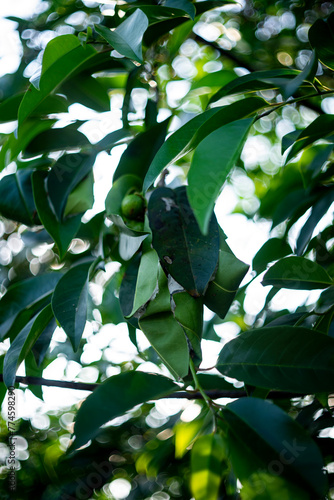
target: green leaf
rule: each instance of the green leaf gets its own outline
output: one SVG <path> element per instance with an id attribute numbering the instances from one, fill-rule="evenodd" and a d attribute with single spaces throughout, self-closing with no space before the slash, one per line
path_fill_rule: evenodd
<path id="1" fill-rule="evenodd" d="M 226 96 L 236 94 L 252 92 L 273 89 L 281 89 L 281 86 L 286 84 L 286 80 L 295 78 L 301 73 L 297 70 L 284 68 L 284 69 L 271 70 L 267 71 L 256 71 L 253 73 L 248 74 L 235 79 L 228 83 L 211 98 L 210 103 L 212 103 Z"/>
<path id="2" fill-rule="evenodd" d="M 204 293 L 217 265 L 219 249 L 219 236 L 218 225 L 214 213 L 211 217 L 209 235 L 205 237 L 201 232 L 189 204 L 185 186 L 173 190 L 168 188 L 159 188 L 154 190 L 149 200 L 148 209 L 149 222 L 152 232 L 152 246 L 156 250 L 163 265 L 176 281 L 182 285 L 189 293 L 195 297 Z M 205 266 L 202 264 L 205 258 Z"/>
<path id="3" fill-rule="evenodd" d="M 120 288 L 119 294 L 119 298 L 121 310 L 124 317 L 128 317 L 133 310 L 133 306 L 136 288 L 137 279 L 140 262 L 139 256 L 137 254 L 129 264 L 124 274 Z"/>
<path id="4" fill-rule="evenodd" d="M 167 131 L 170 120 L 168 117 L 166 120 L 153 126 L 148 130 L 137 135 L 130 143 L 122 155 L 122 156 L 113 177 L 114 182 L 124 175 L 131 174 L 143 179 L 144 179 L 149 166 L 158 150 L 163 144 Z"/>
<path id="5" fill-rule="evenodd" d="M 234 121 L 221 127 L 206 137 L 198 146 L 195 150 L 188 175 L 188 184 L 187 192 L 190 204 L 203 234 L 208 234 L 209 223 L 213 210 L 216 199 L 230 171 L 234 166 L 240 155 L 250 129 L 253 123 L 253 118 Z"/>
<path id="6" fill-rule="evenodd" d="M 253 259 L 252 266 L 253 270 L 258 274 L 262 273 L 266 268 L 268 263 L 275 261 L 293 253 L 291 248 L 289 244 L 283 239 L 279 238 L 272 238 L 267 241 L 264 244 L 256 254 Z"/>
<path id="7" fill-rule="evenodd" d="M 107 284 L 105 288 L 103 293 L 101 305 L 99 306 L 99 310 L 101 314 L 103 324 L 112 323 L 116 325 L 124 321 L 123 315 L 120 306 L 119 299 L 115 293 L 118 287 L 117 288 L 119 277 L 116 273 Z"/>
<path id="8" fill-rule="evenodd" d="M 23 125 L 19 130 L 18 133 L 14 133 L 10 134 L 7 140 L 3 145 L 0 152 L 0 170 L 3 170 L 7 166 L 22 152 L 35 136 L 46 130 L 50 129 L 52 127 L 56 120 L 42 120 L 30 120 Z"/>
<path id="9" fill-rule="evenodd" d="M 22 170 L 12 174 L 10 174 L 1 179 L 0 184 L 0 214 L 8 219 L 23 223 L 28 226 L 39 224 L 39 220 L 36 211 L 33 195 L 31 178 L 32 174 L 32 170 Z"/>
<path id="10" fill-rule="evenodd" d="M 309 394 L 326 391 L 331 392 L 334 388 L 334 366 L 333 362 L 334 350 L 334 339 L 321 335 L 309 329 L 284 325 L 277 327 L 267 327 L 244 332 L 236 338 L 224 345 L 219 357 L 217 368 L 224 375 L 232 377 L 258 387 Z"/>
<path id="11" fill-rule="evenodd" d="M 23 98 L 18 111 L 19 127 L 28 118 L 43 101 L 67 79 L 82 67 L 85 63 L 96 54 L 96 50 L 89 45 L 83 47 L 78 39 L 73 35 L 61 35 L 51 40 L 46 46 L 42 63 L 42 71 L 39 83 L 39 90 L 33 85 L 31 85 Z"/>
<path id="12" fill-rule="evenodd" d="M 158 399 L 174 392 L 179 387 L 173 381 L 167 378 L 160 376 L 137 371 L 131 371 L 116 375 L 108 379 L 99 386 L 84 402 L 81 406 L 77 414 L 74 430 L 76 438 L 70 449 L 76 449 L 87 443 L 87 441 L 94 438 L 98 433 L 101 426 L 114 418 L 123 414 L 135 406 L 150 400 Z"/>
<path id="13" fill-rule="evenodd" d="M 71 126 L 55 129 L 43 131 L 38 135 L 33 138 L 25 148 L 24 156 L 35 156 L 53 151 L 62 151 L 79 148 L 90 145 L 90 144 L 86 136 Z"/>
<path id="14" fill-rule="evenodd" d="M 208 288 L 204 296 L 204 304 L 210 309 L 216 313 L 219 317 L 223 319 L 227 313 L 235 297 L 237 291 L 241 282 L 248 270 L 249 266 L 240 260 L 232 253 L 220 249 L 219 252 L 218 268 L 214 278 L 209 284 Z"/>
<path id="15" fill-rule="evenodd" d="M 325 115 L 318 116 L 308 127 L 301 131 L 299 135 L 291 149 L 286 159 L 286 164 L 299 153 L 303 149 L 320 139 L 327 138 L 332 142 L 334 140 L 332 136 L 334 131 L 334 115 L 323 114 Z"/>
<path id="16" fill-rule="evenodd" d="M 186 292 L 177 292 L 172 295 L 173 308 L 172 308 L 175 318 L 182 327 L 188 339 L 197 358 L 198 364 L 202 361 L 201 343 L 203 327 L 203 303 L 201 299 L 193 297 Z"/>
<path id="17" fill-rule="evenodd" d="M 274 477 L 281 476 L 291 480 L 296 486 L 301 485 L 306 492 L 311 490 L 317 497 L 322 497 L 326 491 L 327 483 L 326 477 L 323 471 L 323 460 L 319 449 L 308 433 L 284 411 L 277 406 L 265 400 L 254 398 L 242 398 L 228 405 L 222 409 L 223 416 L 228 426 L 227 443 L 233 468 L 238 478 L 243 482 L 251 479 L 252 475 L 261 471 Z M 301 495 L 297 488 L 298 498 L 305 499 L 307 495 Z M 294 497 L 288 496 L 287 500 Z"/>
<path id="18" fill-rule="evenodd" d="M 159 273 L 158 286 L 158 291 L 156 295 L 149 303 L 144 313 L 139 320 L 139 325 L 154 349 L 158 354 L 161 359 L 176 379 L 182 378 L 188 374 L 189 368 L 189 352 L 187 340 L 183 329 L 174 317 L 171 311 L 170 296 L 168 288 L 167 279 L 160 267 Z"/>
<path id="19" fill-rule="evenodd" d="M 96 152 L 91 154 L 79 153 L 64 155 L 56 162 L 48 176 L 46 181 L 48 193 L 50 199 L 55 213 L 55 214 L 60 222 L 62 220 L 69 195 L 74 189 L 92 170 L 96 157 Z"/>
<path id="20" fill-rule="evenodd" d="M 38 367 L 40 367 L 45 357 L 47 351 L 49 347 L 52 337 L 57 325 L 56 321 L 54 317 L 52 318 L 36 341 L 32 349 L 32 352 Z"/>
<path id="21" fill-rule="evenodd" d="M 4 362 L 4 369 L 3 373 L 4 377 L 4 382 L 7 387 L 13 386 L 15 382 L 16 372 L 22 361 L 27 357 L 36 341 L 50 322 L 53 316 L 53 315 L 50 303 L 39 313 L 37 317 L 32 318 L 25 327 L 14 340 L 11 345 L 6 354 Z"/>
<path id="22" fill-rule="evenodd" d="M 144 180 L 143 188 L 145 192 L 151 186 L 162 170 L 184 156 L 197 147 L 200 142 L 217 129 L 233 121 L 255 114 L 256 111 L 269 105 L 265 100 L 257 97 L 250 97 L 241 101 L 233 103 L 227 106 L 210 109 L 198 115 L 181 127 L 169 137 L 158 151 L 151 164 Z"/>
<path id="23" fill-rule="evenodd" d="M 334 17 L 332 13 L 327 20 L 319 19 L 311 26 L 308 33 L 309 41 L 312 47 L 315 51 L 320 61 L 326 66 L 333 70 L 334 68 L 334 52 L 333 48 L 334 44 Z"/>
<path id="24" fill-rule="evenodd" d="M 59 95 L 53 95 L 55 96 L 50 96 L 39 106 L 38 106 L 33 114 L 33 116 L 47 115 L 53 113 L 58 113 L 67 112 L 68 108 L 68 103 L 65 98 Z M 13 121 L 17 120 L 17 115 L 20 104 L 25 93 L 21 93 L 12 96 L 8 98 L 0 104 L 0 122 L 4 122 Z"/>
<path id="25" fill-rule="evenodd" d="M 51 202 L 47 194 L 46 187 L 47 172 L 37 171 L 33 173 L 32 181 L 34 198 L 37 211 L 40 219 L 46 230 L 55 242 L 58 248 L 60 259 L 63 258 L 72 240 L 78 231 L 81 223 L 81 214 L 76 216 L 67 218 L 63 222 L 59 222 L 51 206 Z"/>
<path id="26" fill-rule="evenodd" d="M 55 286 L 61 277 L 60 273 L 49 273 L 47 274 L 42 274 L 16 283 L 10 286 L 5 294 L 0 301 L 0 338 L 3 339 L 6 334 L 21 311 L 22 311 L 26 308 L 30 309 L 36 304 L 47 297 L 53 290 Z"/>
<path id="27" fill-rule="evenodd" d="M 240 492 L 241 500 L 310 500 L 310 493 L 280 476 L 275 475 L 271 475 L 264 471 L 255 472 L 249 476 L 247 480 L 243 482 L 243 487 Z"/>
<path id="28" fill-rule="evenodd" d="M 308 290 L 326 288 L 333 285 L 333 281 L 324 269 L 324 268 L 317 263 L 303 257 L 298 257 L 292 256 L 281 259 L 271 267 L 264 276 L 262 282 L 263 286 L 270 285 L 281 288 Z"/>
<path id="29" fill-rule="evenodd" d="M 197 418 L 189 422 L 180 421 L 175 425 L 173 429 L 175 438 L 175 458 L 180 459 L 184 456 L 190 446 L 197 436 L 202 430 L 204 422 L 204 418 Z"/>
<path id="30" fill-rule="evenodd" d="M 133 316 L 136 311 L 147 303 L 153 294 L 158 284 L 158 269 L 159 259 L 155 250 L 149 247 L 143 253 L 140 261 L 137 278 L 132 310 L 128 317 Z"/>
<path id="31" fill-rule="evenodd" d="M 227 458 L 226 447 L 221 436 L 217 434 L 211 434 L 199 437 L 196 441 L 191 451 L 191 470 L 190 483 L 192 494 L 196 500 L 218 500 L 219 496 L 219 488 L 222 480 L 223 460 Z"/>
<path id="32" fill-rule="evenodd" d="M 74 351 L 77 351 L 85 327 L 87 316 L 88 285 L 89 277 L 89 271 L 92 263 L 91 259 L 89 262 L 85 262 L 77 265 L 68 270 L 66 274 L 59 281 L 54 291 L 52 299 L 52 308 L 55 316 L 60 325 L 64 330 L 71 342 Z"/>
<path id="33" fill-rule="evenodd" d="M 284 85 L 282 86 L 282 90 L 283 98 L 286 100 L 291 96 L 297 91 L 304 81 L 312 81 L 317 71 L 318 67 L 318 60 L 315 51 L 313 51 L 311 57 L 309 61 L 301 72 L 294 78 Z"/>
<path id="34" fill-rule="evenodd" d="M 107 91 L 101 83 L 98 78 L 94 78 L 93 76 L 80 74 L 63 83 L 61 87 L 61 91 L 64 92 L 71 102 L 77 102 L 87 107 L 99 112 L 106 112 L 110 111 L 110 99 Z"/>
<path id="35" fill-rule="evenodd" d="M 67 201 L 64 211 L 64 217 L 71 215 L 83 214 L 83 213 L 92 208 L 94 201 L 94 179 L 93 172 L 90 172 L 74 189 L 69 195 Z"/>
<path id="36" fill-rule="evenodd" d="M 334 189 L 329 189 L 325 191 L 317 202 L 313 204 L 311 212 L 307 220 L 301 230 L 298 237 L 296 247 L 296 253 L 298 256 L 302 255 L 311 239 L 314 231 L 318 223 L 327 212 L 334 201 Z"/>
<path id="37" fill-rule="evenodd" d="M 188 0 L 167 0 L 164 5 L 171 8 L 180 9 L 184 11 L 189 15 L 191 19 L 195 19 L 196 12 L 195 5 Z"/>
<path id="38" fill-rule="evenodd" d="M 126 57 L 141 63 L 143 62 L 142 55 L 142 42 L 143 36 L 148 26 L 148 20 L 146 15 L 138 8 L 133 14 L 126 19 L 113 31 L 110 30 L 104 26 L 95 25 L 95 29 L 109 44 L 121 54 Z"/>
<path id="39" fill-rule="evenodd" d="M 188 373 L 189 369 L 189 352 L 186 337 L 183 329 L 175 319 L 172 312 L 163 312 L 158 314 L 143 317 L 139 319 L 139 326 L 156 352 L 175 378 L 178 379 L 185 377 Z"/>

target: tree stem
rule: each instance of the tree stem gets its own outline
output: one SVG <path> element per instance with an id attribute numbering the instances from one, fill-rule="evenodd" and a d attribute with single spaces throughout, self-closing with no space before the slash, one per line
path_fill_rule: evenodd
<path id="1" fill-rule="evenodd" d="M 206 401 L 210 401 L 210 399 L 227 398 L 236 399 L 242 397 L 247 397 L 246 391 L 235 389 L 237 390 L 218 390 L 214 389 L 205 391 L 201 388 L 197 387 L 195 391 L 191 392 L 183 391 L 176 392 L 162 398 L 163 399 L 186 399 L 190 400 L 203 399 Z M 35 385 L 51 387 L 55 387 L 78 390 L 93 391 L 99 387 L 100 383 L 88 383 L 67 381 L 44 379 L 44 378 L 28 376 L 16 376 L 16 383 L 21 383 L 27 385 Z M 268 399 L 288 399 L 305 396 L 304 394 L 278 391 L 277 391 L 271 391 L 268 396 Z M 0 382 L 3 382 L 3 375 L 0 373 Z M 196 378 L 198 383 L 197 374 L 195 373 Z"/>

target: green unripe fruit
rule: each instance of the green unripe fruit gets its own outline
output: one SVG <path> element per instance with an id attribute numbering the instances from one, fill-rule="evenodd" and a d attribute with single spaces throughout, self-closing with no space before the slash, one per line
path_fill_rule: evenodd
<path id="1" fill-rule="evenodd" d="M 136 193 L 132 194 L 126 195 L 122 201 L 121 207 L 122 215 L 130 220 L 139 221 L 143 221 L 145 212 L 146 204 L 145 199 L 139 194 Z"/>

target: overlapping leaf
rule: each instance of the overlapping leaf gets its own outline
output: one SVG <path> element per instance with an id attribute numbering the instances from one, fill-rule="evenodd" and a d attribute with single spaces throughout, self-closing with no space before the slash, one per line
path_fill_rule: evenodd
<path id="1" fill-rule="evenodd" d="M 89 440 L 94 438 L 98 433 L 101 426 L 116 417 L 123 414 L 132 408 L 137 405 L 153 399 L 157 399 L 167 395 L 177 390 L 178 386 L 170 379 L 160 376 L 137 371 L 130 371 L 112 377 L 108 379 L 97 388 L 85 401 L 81 406 L 76 418 L 74 430 L 76 438 L 71 448 L 76 449 L 85 444 Z"/>
<path id="2" fill-rule="evenodd" d="M 185 187 L 181 187 L 174 190 L 167 188 L 158 188 L 151 195 L 148 207 L 148 215 L 153 238 L 152 243 L 163 265 L 172 276 L 179 283 L 192 295 L 196 297 L 204 293 L 217 265 L 219 249 L 219 239 L 218 224 L 213 213 L 209 225 L 209 235 L 205 236 L 201 232 L 188 202 Z"/>
<path id="3" fill-rule="evenodd" d="M 289 481 L 280 485 L 288 490 L 289 498 L 296 498 L 300 500 L 306 500 L 310 491 L 317 497 L 322 497 L 326 491 L 327 479 L 323 472 L 323 460 L 319 449 L 308 433 L 284 411 L 277 406 L 261 399 L 253 398 L 242 398 L 226 406 L 222 411 L 224 418 L 229 430 L 226 441 L 229 449 L 230 458 L 237 477 L 244 482 L 254 479 L 253 474 L 263 472 L 275 478 L 281 475 Z M 277 497 L 270 496 L 271 487 L 266 498 L 272 499 Z"/>
<path id="4" fill-rule="evenodd" d="M 56 287 L 52 299 L 52 309 L 57 320 L 69 338 L 75 351 L 78 349 L 87 319 L 87 309 L 88 291 L 89 271 L 92 263 L 91 259 L 90 261 L 79 264 L 73 267 L 61 278 Z"/>
<path id="5" fill-rule="evenodd" d="M 145 177 L 143 187 L 145 192 L 151 186 L 162 170 L 194 149 L 210 134 L 219 128 L 233 121 L 254 115 L 258 110 L 268 105 L 264 99 L 256 97 L 251 97 L 241 101 L 235 102 L 228 106 L 210 109 L 196 116 L 171 135 L 162 146 L 157 153 L 152 162 Z"/>
<path id="6" fill-rule="evenodd" d="M 266 273 L 263 278 L 262 284 L 265 286 L 270 285 L 280 288 L 308 290 L 326 288 L 332 285 L 333 281 L 323 267 L 317 263 L 303 257 L 298 257 L 292 256 L 281 259 L 271 267 Z"/>
<path id="7" fill-rule="evenodd" d="M 142 42 L 143 36 L 148 26 L 148 20 L 144 12 L 138 9 L 124 21 L 113 31 L 112 31 L 105 27 L 100 25 L 95 26 L 96 31 L 115 49 L 124 56 L 141 63 L 143 62 L 142 55 Z"/>
<path id="8" fill-rule="evenodd" d="M 321 335 L 315 331 L 300 327 L 284 326 L 278 326 L 251 330 L 240 335 L 225 345 L 220 354 L 217 366 L 218 370 L 224 375 L 238 379 L 254 386 L 309 394 L 320 392 L 331 392 L 334 388 L 334 366 L 333 362 L 334 350 L 334 339 Z"/>

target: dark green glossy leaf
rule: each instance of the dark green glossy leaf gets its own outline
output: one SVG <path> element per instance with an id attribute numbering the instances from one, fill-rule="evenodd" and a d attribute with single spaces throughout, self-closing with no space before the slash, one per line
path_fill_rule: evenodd
<path id="1" fill-rule="evenodd" d="M 71 102 L 77 102 L 95 110 L 99 112 L 106 112 L 110 111 L 110 99 L 108 93 L 104 87 L 99 81 L 98 79 L 88 75 L 81 75 L 73 77 L 69 81 L 65 81 L 61 87 L 61 91 L 64 92 Z"/>
<path id="2" fill-rule="evenodd" d="M 107 284 L 105 288 L 103 293 L 101 305 L 99 306 L 99 310 L 101 314 L 103 324 L 112 323 L 116 325 L 124 321 L 123 315 L 120 306 L 120 302 L 118 298 L 115 293 L 119 285 L 119 277 L 116 273 Z"/>
<path id="3" fill-rule="evenodd" d="M 293 158 L 303 149 L 312 144 L 316 141 L 320 139 L 326 138 L 333 135 L 334 129 L 334 115 L 325 115 L 318 116 L 310 125 L 300 132 L 298 137 L 295 141 L 287 157 L 286 162 L 288 162 Z M 327 138 L 333 143 L 333 137 Z"/>
<path id="4" fill-rule="evenodd" d="M 235 71 L 229 70 L 224 69 L 222 70 L 207 74 L 198 80 L 196 80 L 192 83 L 191 90 L 203 87 L 209 87 L 211 92 L 213 87 L 220 87 L 224 86 L 237 78 Z"/>
<path id="5" fill-rule="evenodd" d="M 296 70 L 284 68 L 284 69 L 271 70 L 267 71 L 258 71 L 240 77 L 230 82 L 221 89 L 211 98 L 210 103 L 212 103 L 228 95 L 252 92 L 271 89 L 279 89 L 285 84 L 287 79 L 292 79 L 298 76 L 300 72 Z"/>
<path id="6" fill-rule="evenodd" d="M 186 292 L 177 292 L 172 295 L 172 300 L 174 304 L 173 311 L 175 318 L 184 330 L 187 337 L 197 358 L 198 364 L 202 361 L 201 343 L 203 327 L 203 303 L 201 299 L 193 297 Z"/>
<path id="7" fill-rule="evenodd" d="M 47 130 L 34 137 L 32 141 L 25 147 L 25 156 L 35 156 L 53 151 L 60 151 L 79 148 L 90 145 L 88 140 L 85 135 L 70 126 L 62 128 Z"/>
<path id="8" fill-rule="evenodd" d="M 172 393 L 179 388 L 170 379 L 157 375 L 150 374 L 142 372 L 131 371 L 116 375 L 108 379 L 99 386 L 83 403 L 78 412 L 75 423 L 74 431 L 76 438 L 71 448 L 76 449 L 85 444 L 89 440 L 94 438 L 98 433 L 101 426 L 116 417 L 123 414 L 135 406 L 150 400 L 157 399 Z"/>
<path id="9" fill-rule="evenodd" d="M 149 301 L 157 286 L 158 282 L 158 269 L 159 259 L 155 250 L 149 247 L 151 245 L 145 245 L 147 246 L 146 250 L 142 254 L 139 266 L 134 297 L 132 310 L 129 316 L 131 316 Z"/>
<path id="10" fill-rule="evenodd" d="M 272 238 L 267 241 L 264 244 L 256 254 L 253 259 L 252 266 L 253 270 L 259 274 L 263 272 L 266 268 L 268 263 L 275 261 L 284 257 L 292 253 L 292 250 L 290 246 L 284 239 L 276 238 Z"/>
<path id="11" fill-rule="evenodd" d="M 188 0 L 167 0 L 164 5 L 171 8 L 180 9 L 184 11 L 189 15 L 191 19 L 195 19 L 196 12 L 195 5 Z"/>
<path id="12" fill-rule="evenodd" d="M 57 245 L 61 260 L 63 258 L 72 240 L 78 231 L 81 223 L 81 214 L 77 215 L 73 217 L 69 217 L 62 222 L 59 222 L 51 206 L 51 202 L 47 194 L 46 187 L 47 172 L 37 171 L 33 175 L 32 180 L 34 199 L 39 217 L 45 228 Z"/>
<path id="13" fill-rule="evenodd" d="M 243 147 L 250 129 L 253 123 L 253 118 L 234 121 L 217 129 L 200 142 L 194 153 L 188 176 L 188 185 L 187 192 L 189 201 L 201 230 L 204 234 L 208 234 L 209 223 L 213 210 L 216 199 L 228 175 L 238 159 Z"/>
<path id="14" fill-rule="evenodd" d="M 199 437 L 195 442 L 191 451 L 191 468 L 190 485 L 193 496 L 197 500 L 217 500 L 219 497 L 219 489 L 222 478 L 222 472 L 224 468 L 222 461 L 227 459 L 227 453 L 226 446 L 222 438 L 219 434 L 210 434 Z"/>
<path id="15" fill-rule="evenodd" d="M 170 121 L 170 117 L 162 122 L 152 127 L 148 130 L 137 135 L 131 142 L 123 154 L 113 177 L 114 182 L 122 176 L 129 174 L 135 175 L 141 179 L 144 179 L 149 166 L 157 152 L 163 143 L 167 132 L 167 128 Z"/>
<path id="16" fill-rule="evenodd" d="M 308 290 L 326 288 L 332 285 L 333 281 L 322 266 L 306 258 L 292 256 L 281 259 L 267 271 L 263 278 L 262 284 L 265 286 L 270 285 L 281 288 Z"/>
<path id="17" fill-rule="evenodd" d="M 92 208 L 94 201 L 94 179 L 93 172 L 90 172 L 74 189 L 69 195 L 67 199 L 66 205 L 64 211 L 64 217 L 82 214 L 88 210 Z"/>
<path id="18" fill-rule="evenodd" d="M 183 378 L 188 374 L 189 368 L 189 352 L 187 340 L 183 329 L 174 317 L 172 312 L 163 312 L 152 315 L 146 316 L 139 319 L 139 326 L 161 359 L 176 379 Z"/>
<path id="19" fill-rule="evenodd" d="M 213 213 L 210 221 L 208 237 L 202 234 L 191 209 L 187 198 L 185 186 L 173 190 L 166 188 L 158 188 L 151 195 L 148 207 L 148 215 L 153 239 L 152 244 L 159 256 L 160 260 L 169 273 L 179 283 L 193 296 L 198 296 L 204 293 L 217 265 L 219 250 L 219 234 L 217 221 Z"/>
<path id="20" fill-rule="evenodd" d="M 32 349 L 32 352 L 35 358 L 38 367 L 41 366 L 49 347 L 52 337 L 57 325 L 56 321 L 54 317 L 52 318 L 36 341 Z"/>
<path id="21" fill-rule="evenodd" d="M 140 262 L 139 256 L 136 256 L 129 264 L 124 274 L 120 288 L 119 294 L 119 298 L 121 310 L 124 317 L 129 316 L 133 308 L 134 299 L 136 288 L 137 279 Z"/>
<path id="22" fill-rule="evenodd" d="M 334 350 L 334 340 L 306 328 L 286 326 L 278 327 L 267 327 L 246 332 L 226 344 L 221 351 L 217 365 L 217 369 L 224 375 L 236 378 L 254 386 L 309 394 L 320 392 L 331 392 L 334 387 L 334 366 L 333 362 Z"/>
<path id="23" fill-rule="evenodd" d="M 318 68 L 318 60 L 315 51 L 313 51 L 311 57 L 309 61 L 301 72 L 294 78 L 284 85 L 282 87 L 282 93 L 285 100 L 287 100 L 291 96 L 297 91 L 304 81 L 310 81 L 312 82 Z"/>
<path id="24" fill-rule="evenodd" d="M 131 135 L 130 131 L 123 128 L 114 131 L 107 135 L 97 143 L 92 146 L 98 151 L 105 151 L 105 150 L 109 151 L 124 139 L 126 139 L 131 136 Z"/>
<path id="25" fill-rule="evenodd" d="M 296 252 L 298 256 L 302 255 L 311 239 L 315 228 L 322 217 L 326 214 L 334 200 L 334 189 L 330 189 L 323 193 L 321 197 L 313 206 L 310 214 L 307 220 L 301 230 L 297 239 Z"/>
<path id="26" fill-rule="evenodd" d="M 50 303 L 39 313 L 37 317 L 32 318 L 22 331 L 19 334 L 12 343 L 6 354 L 4 362 L 4 382 L 8 388 L 9 387 L 14 385 L 16 376 L 16 371 L 23 360 L 27 357 L 36 341 L 50 322 L 53 316 L 53 315 Z"/>
<path id="27" fill-rule="evenodd" d="M 95 152 L 91 154 L 79 153 L 64 155 L 55 163 L 47 179 L 47 186 L 48 194 L 52 204 L 55 213 L 59 221 L 62 220 L 69 195 L 74 189 L 92 170 L 94 163 L 95 163 L 96 153 Z"/>
<path id="28" fill-rule="evenodd" d="M 46 114 L 66 112 L 69 104 L 64 97 L 57 95 L 52 95 L 47 98 L 40 106 L 38 106 L 32 116 L 48 115 Z M 0 105 L 0 122 L 4 122 L 13 121 L 17 120 L 17 115 L 20 104 L 25 93 L 21 93 L 10 97 L 4 101 Z"/>
<path id="29" fill-rule="evenodd" d="M 250 266 L 239 260 L 233 253 L 220 249 L 219 252 L 218 268 L 214 278 L 209 284 L 208 288 L 204 296 L 204 304 L 210 309 L 216 313 L 220 318 L 224 318 L 228 311 L 235 297 L 237 291 L 242 280 L 246 274 Z"/>
<path id="30" fill-rule="evenodd" d="M 334 68 L 334 52 L 333 48 L 334 44 L 334 17 L 332 13 L 326 21 L 322 19 L 318 19 L 311 27 L 308 33 L 309 40 L 311 45 L 316 52 L 317 56 L 323 64 L 333 70 Z"/>
<path id="31" fill-rule="evenodd" d="M 35 136 L 52 127 L 56 120 L 29 120 L 23 125 L 18 132 L 18 135 L 15 133 L 10 134 L 7 140 L 3 145 L 0 152 L 0 170 L 1 170 L 8 165 L 22 152 Z"/>
<path id="32" fill-rule="evenodd" d="M 30 309 L 39 302 L 50 294 L 61 277 L 60 273 L 51 273 L 47 274 L 43 274 L 16 283 L 9 287 L 7 291 L 0 301 L 0 325 L 1 323 L 0 336 L 2 340 L 6 334 L 21 311 L 22 311 L 26 308 Z"/>
<path id="33" fill-rule="evenodd" d="M 87 310 L 88 290 L 89 272 L 92 262 L 91 260 L 71 268 L 60 280 L 57 285 L 53 294 L 52 301 L 52 309 L 57 320 L 69 338 L 75 352 L 78 349 L 87 319 Z"/>
<path id="34" fill-rule="evenodd" d="M 332 286 L 322 292 L 318 300 L 315 311 L 320 314 L 322 314 L 328 311 L 334 303 L 334 286 Z"/>
<path id="35" fill-rule="evenodd" d="M 44 53 L 42 64 L 42 73 L 38 83 L 39 90 L 33 85 L 31 85 L 23 98 L 18 112 L 19 126 L 23 123 L 48 96 L 62 83 L 82 67 L 84 67 L 84 63 L 86 62 L 96 54 L 95 49 L 89 45 L 83 47 L 77 37 L 73 35 L 62 35 L 53 39 L 48 43 Z"/>
<path id="36" fill-rule="evenodd" d="M 39 220 L 37 214 L 33 196 L 31 178 L 32 174 L 32 170 L 20 170 L 13 174 L 10 174 L 1 179 L 0 184 L 0 214 L 8 219 L 23 223 L 29 226 L 39 224 Z"/>
<path id="37" fill-rule="evenodd" d="M 115 49 L 121 54 L 127 58 L 132 59 L 140 63 L 143 61 L 142 56 L 142 42 L 143 36 L 148 26 L 148 20 L 146 15 L 140 10 L 138 9 L 124 21 L 113 31 L 112 31 L 105 27 L 96 25 L 95 28 L 98 33 Z"/>
<path id="38" fill-rule="evenodd" d="M 154 297 L 148 304 L 144 313 L 139 320 L 139 326 L 161 359 L 176 379 L 182 378 L 188 374 L 189 368 L 189 352 L 187 340 L 183 329 L 177 321 L 171 311 L 170 295 L 166 276 L 160 266 L 158 280 L 158 290 Z"/>
<path id="39" fill-rule="evenodd" d="M 204 112 L 192 119 L 171 135 L 158 151 L 151 164 L 144 180 L 143 186 L 144 192 L 151 186 L 162 170 L 181 158 L 194 149 L 210 134 L 219 128 L 235 120 L 254 115 L 256 111 L 267 106 L 267 102 L 263 99 L 256 97 L 251 97 L 224 107 L 213 108 Z"/>
<path id="40" fill-rule="evenodd" d="M 297 497 L 285 497 L 288 498 L 307 499 L 308 495 L 302 491 L 310 491 L 318 497 L 322 497 L 327 487 L 327 480 L 323 470 L 323 459 L 319 449 L 308 433 L 284 411 L 277 406 L 267 401 L 256 398 L 242 398 L 228 405 L 222 410 L 223 416 L 228 426 L 227 443 L 229 449 L 231 462 L 238 478 L 243 482 L 251 479 L 253 474 L 263 471 L 270 476 L 282 476 L 292 481 L 296 488 L 287 488 L 292 493 L 296 493 Z M 296 487 L 303 486 L 301 491 Z M 273 498 L 269 496 L 264 498 Z"/>

